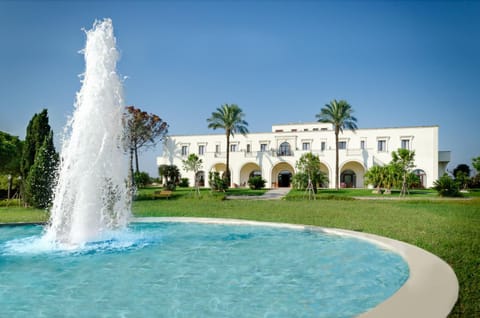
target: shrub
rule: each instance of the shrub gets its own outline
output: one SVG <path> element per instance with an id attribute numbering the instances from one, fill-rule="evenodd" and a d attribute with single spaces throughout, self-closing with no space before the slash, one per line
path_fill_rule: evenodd
<path id="1" fill-rule="evenodd" d="M 134 179 L 136 186 L 140 188 L 144 187 L 149 184 L 150 184 L 150 177 L 148 173 L 146 172 L 137 172 L 135 173 L 134 174 Z"/>
<path id="2" fill-rule="evenodd" d="M 219 172 L 209 172 L 209 184 L 212 191 L 223 191 L 223 192 L 228 188 L 228 184 L 226 180 L 221 178 Z"/>
<path id="3" fill-rule="evenodd" d="M 169 181 L 165 184 L 164 188 L 165 190 L 174 191 L 176 190 L 176 183 L 171 181 Z"/>
<path id="4" fill-rule="evenodd" d="M 469 187 L 472 188 L 480 188 L 480 173 L 470 179 Z"/>
<path id="5" fill-rule="evenodd" d="M 185 187 L 189 187 L 189 179 L 187 178 L 181 178 L 180 183 L 179 181 L 179 186 L 182 187 L 187 188 Z"/>
<path id="6" fill-rule="evenodd" d="M 434 187 L 432 188 L 437 191 L 440 196 L 445 197 L 455 197 L 460 196 L 459 185 L 456 181 L 446 174 L 444 174 L 444 175 L 434 182 Z"/>
<path id="7" fill-rule="evenodd" d="M 256 190 L 264 188 L 266 183 L 266 179 L 265 181 L 261 176 L 253 176 L 249 178 L 248 183 L 250 188 L 254 190 Z"/>

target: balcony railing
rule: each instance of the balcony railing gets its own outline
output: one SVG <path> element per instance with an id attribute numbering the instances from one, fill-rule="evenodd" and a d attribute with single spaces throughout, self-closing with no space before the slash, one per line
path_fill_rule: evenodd
<path id="1" fill-rule="evenodd" d="M 294 156 L 294 155 L 293 151 L 289 150 L 277 150 L 276 155 L 280 157 L 281 156 Z"/>
<path id="2" fill-rule="evenodd" d="M 359 149 L 361 148 L 357 149 L 346 149 L 346 155 L 349 156 L 358 156 L 362 155 L 363 149 Z"/>

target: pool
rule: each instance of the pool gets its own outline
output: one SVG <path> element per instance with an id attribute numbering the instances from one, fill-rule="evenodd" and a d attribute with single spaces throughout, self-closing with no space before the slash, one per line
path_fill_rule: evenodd
<path id="1" fill-rule="evenodd" d="M 346 317 L 354 317 L 378 305 L 397 291 L 409 277 L 409 266 L 399 255 L 370 242 L 354 238 L 328 234 L 312 229 L 230 224 L 207 224 L 176 222 L 132 223 L 127 231 L 107 240 L 91 243 L 75 250 L 55 249 L 38 240 L 43 228 L 39 226 L 0 227 L 0 316 L 17 317 L 33 316 L 110 317 Z"/>

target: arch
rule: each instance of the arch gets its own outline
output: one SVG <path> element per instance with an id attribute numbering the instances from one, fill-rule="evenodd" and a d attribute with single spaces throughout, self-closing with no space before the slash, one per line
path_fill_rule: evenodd
<path id="1" fill-rule="evenodd" d="M 326 163 L 320 162 L 320 171 L 324 173 L 328 179 L 327 183 L 326 184 L 322 184 L 322 187 L 328 188 L 330 181 L 330 177 L 329 179 L 330 173 L 330 169 Z"/>
<path id="2" fill-rule="evenodd" d="M 261 169 L 259 165 L 253 162 L 249 162 L 245 164 L 241 167 L 240 174 L 240 186 L 248 186 L 248 181 L 251 175 L 253 175 L 251 174 L 263 176 L 262 175 Z"/>
<path id="3" fill-rule="evenodd" d="M 201 170 L 202 171 L 198 171 L 195 177 L 195 179 L 197 182 L 199 187 L 205 187 L 205 171 Z"/>
<path id="4" fill-rule="evenodd" d="M 291 178 L 295 172 L 295 171 L 292 165 L 286 162 L 280 162 L 275 165 L 272 170 L 271 178 L 272 182 L 272 187 L 290 187 L 291 182 Z"/>
<path id="5" fill-rule="evenodd" d="M 414 175 L 416 175 L 419 179 L 419 183 L 412 186 L 415 188 L 425 188 L 427 183 L 427 175 L 425 171 L 421 169 L 416 169 L 412 171 Z"/>
<path id="6" fill-rule="evenodd" d="M 224 173 L 226 170 L 226 164 L 224 163 L 216 163 L 211 167 L 210 171 L 214 171 Z"/>
<path id="7" fill-rule="evenodd" d="M 291 145 L 287 142 L 282 142 L 279 147 L 278 154 L 280 156 L 291 156 L 292 154 L 291 149 Z"/>
<path id="8" fill-rule="evenodd" d="M 354 188 L 364 188 L 364 182 L 365 168 L 361 162 L 355 161 L 349 161 L 342 164 L 340 171 L 340 183 L 341 187 Z"/>

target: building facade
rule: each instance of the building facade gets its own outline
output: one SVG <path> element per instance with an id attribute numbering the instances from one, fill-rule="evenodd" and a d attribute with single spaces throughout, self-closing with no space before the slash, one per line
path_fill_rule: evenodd
<path id="1" fill-rule="evenodd" d="M 250 133 L 246 136 L 236 135 L 230 139 L 230 169 L 232 186 L 246 186 L 250 175 L 261 175 L 267 182 L 267 187 L 290 187 L 291 178 L 296 172 L 296 163 L 303 153 L 311 152 L 319 156 L 321 163 L 320 169 L 328 176 L 330 189 L 335 187 L 335 136 L 332 124 L 314 122 L 308 123 L 273 125 L 270 133 Z M 443 174 L 450 159 L 450 151 L 438 151 L 438 126 L 420 126 L 414 127 L 359 129 L 355 131 L 345 130 L 339 136 L 339 158 L 340 186 L 350 188 L 363 188 L 367 186 L 364 182 L 364 176 L 367 170 L 375 165 L 385 165 L 391 161 L 391 152 L 403 148 L 415 151 L 415 165 L 414 172 L 418 175 L 423 186 L 427 188 L 433 186 L 433 182 Z M 180 170 L 183 177 L 187 177 L 192 186 L 196 177 L 202 186 L 208 187 L 208 172 L 213 171 L 224 172 L 226 168 L 226 134 L 207 134 L 205 135 L 185 135 L 169 136 L 164 142 L 162 155 L 157 158 L 157 165 L 176 165 Z M 195 177 L 192 172 L 184 172 L 182 162 L 192 153 L 196 153 L 203 162 L 203 168 Z"/>

